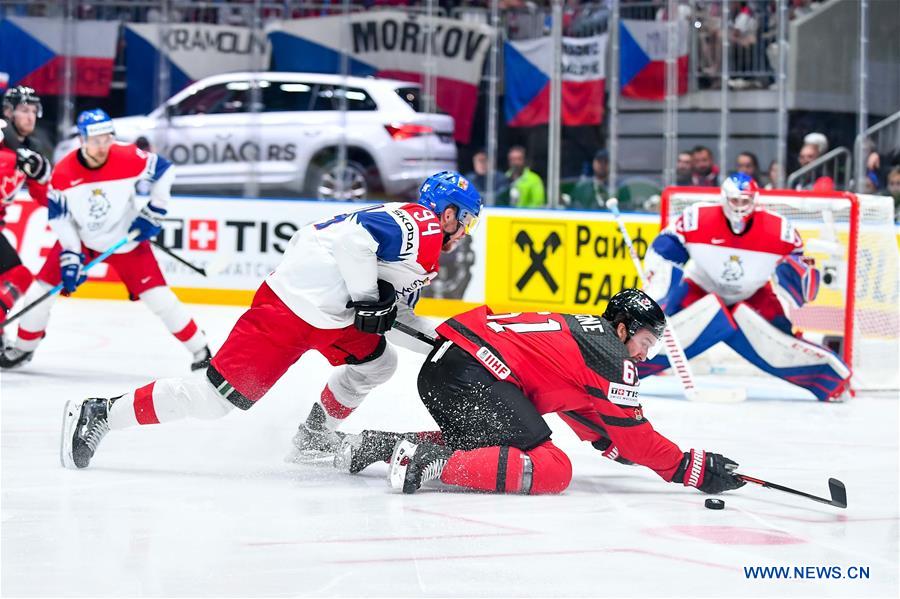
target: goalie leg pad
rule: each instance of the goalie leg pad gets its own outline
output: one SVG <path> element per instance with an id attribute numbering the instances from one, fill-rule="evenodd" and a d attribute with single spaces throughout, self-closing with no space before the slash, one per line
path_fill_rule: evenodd
<path id="1" fill-rule="evenodd" d="M 738 328 L 728 309 L 716 294 L 708 294 L 669 318 L 669 325 L 684 347 L 686 357 L 689 359 L 701 354 L 714 345 L 732 336 Z M 640 363 L 638 367 L 639 376 L 643 377 L 658 373 L 670 367 L 669 359 L 663 352 L 652 360 Z"/>
<path id="2" fill-rule="evenodd" d="M 739 303 L 733 311 L 733 316 L 740 330 L 726 341 L 729 346 L 754 365 L 768 373 L 812 392 L 821 402 L 842 392 L 849 382 L 851 371 L 838 356 L 825 348 L 788 334 L 771 323 L 745 303 Z"/>
<path id="3" fill-rule="evenodd" d="M 441 481 L 446 484 L 454 485 L 485 492 L 532 494 L 559 494 L 568 487 L 572 477 L 572 467 L 568 456 L 548 440 L 528 451 L 508 446 L 495 446 L 454 452 L 442 472 Z"/>

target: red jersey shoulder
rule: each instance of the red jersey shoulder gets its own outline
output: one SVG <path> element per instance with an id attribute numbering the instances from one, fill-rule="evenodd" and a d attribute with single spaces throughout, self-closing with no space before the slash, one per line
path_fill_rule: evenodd
<path id="1" fill-rule="evenodd" d="M 726 239 L 733 236 L 726 219 L 721 204 L 695 204 L 686 208 L 682 215 L 678 220 L 676 230 L 684 237 L 686 242 L 705 243 L 714 238 L 721 238 Z"/>
<path id="2" fill-rule="evenodd" d="M 55 190 L 63 191 L 84 183 L 94 183 L 139 177 L 146 167 L 149 155 L 139 149 L 133 144 L 126 144 L 116 143 L 111 146 L 107 161 L 101 168 L 89 169 L 83 166 L 78 158 L 79 149 L 75 149 L 64 157 L 54 168 L 51 180 L 51 185 Z"/>
<path id="3" fill-rule="evenodd" d="M 777 253 L 788 254 L 803 249 L 803 240 L 788 218 L 763 208 L 757 208 L 754 214 L 753 221 L 749 233 L 753 238 L 754 244 L 772 253 L 777 248 Z"/>
<path id="4" fill-rule="evenodd" d="M 427 272 L 437 272 L 439 268 L 439 262 L 441 250 L 443 243 L 443 235 L 439 218 L 430 210 L 416 203 L 406 203 L 400 209 L 409 214 L 417 226 L 419 239 L 417 261 Z"/>

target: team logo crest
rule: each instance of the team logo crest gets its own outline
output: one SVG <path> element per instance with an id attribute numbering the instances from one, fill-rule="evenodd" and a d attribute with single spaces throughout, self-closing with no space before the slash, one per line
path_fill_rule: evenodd
<path id="1" fill-rule="evenodd" d="M 105 218 L 110 211 L 111 205 L 109 200 L 101 188 L 97 188 L 92 190 L 91 194 L 88 199 L 89 205 L 88 213 L 91 222 L 88 223 L 87 228 L 93 231 L 100 229 L 103 225 Z"/>
<path id="2" fill-rule="evenodd" d="M 461 176 L 458 179 L 457 183 L 458 187 L 462 189 L 463 190 L 468 190 L 469 184 L 468 180 Z"/>
<path id="3" fill-rule="evenodd" d="M 638 300 L 638 302 L 643 308 L 648 310 L 652 308 L 652 302 L 648 299 L 650 298 L 642 297 Z"/>
<path id="4" fill-rule="evenodd" d="M 724 263 L 724 269 L 722 275 L 723 280 L 731 282 L 737 281 L 743 277 L 744 273 L 744 269 L 740 257 L 736 255 L 731 255 L 728 260 Z"/>

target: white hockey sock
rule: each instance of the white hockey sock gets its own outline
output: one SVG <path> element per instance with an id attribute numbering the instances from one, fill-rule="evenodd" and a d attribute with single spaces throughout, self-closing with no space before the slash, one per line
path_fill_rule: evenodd
<path id="1" fill-rule="evenodd" d="M 390 379 L 396 369 L 398 360 L 396 351 L 390 344 L 386 344 L 384 352 L 377 358 L 361 364 L 346 364 L 335 369 L 331 375 L 319 401 L 326 414 L 326 427 L 332 431 L 359 406 L 372 389 Z"/>
<path id="2" fill-rule="evenodd" d="M 18 335 L 15 345 L 17 349 L 27 352 L 35 351 L 44 335 L 49 320 L 52 307 L 56 300 L 56 295 L 47 299 L 24 315 L 19 322 Z M 53 287 L 42 281 L 36 280 L 24 297 L 23 305 L 27 306 L 50 290 Z"/>
<path id="3" fill-rule="evenodd" d="M 163 423 L 191 417 L 201 419 L 215 419 L 223 417 L 235 407 L 220 395 L 206 378 L 205 378 L 162 379 L 149 384 L 119 398 L 113 404 L 108 415 L 108 422 L 111 429 L 119 429 L 140 425 Z"/>
<path id="4" fill-rule="evenodd" d="M 193 354 L 205 347 L 207 343 L 205 335 L 198 327 L 184 306 L 167 286 L 161 286 L 146 291 L 139 296 L 146 306 L 161 319 L 168 330 Z"/>

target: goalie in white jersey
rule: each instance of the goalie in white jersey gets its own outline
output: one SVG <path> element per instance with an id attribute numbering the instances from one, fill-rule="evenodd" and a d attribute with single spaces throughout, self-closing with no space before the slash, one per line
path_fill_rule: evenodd
<path id="1" fill-rule="evenodd" d="M 83 146 L 65 156 L 53 170 L 48 195 L 48 223 L 58 237 L 26 298 L 28 304 L 62 282 L 65 293 L 72 293 L 85 279 L 82 269 L 87 262 L 130 234 L 135 237 L 104 261 L 115 270 L 128 290 L 132 300 L 141 300 L 192 355 L 192 371 L 204 368 L 211 357 L 205 337 L 183 305 L 167 285 L 149 243 L 161 230 L 160 219 L 166 212 L 175 170 L 171 163 L 159 155 L 141 151 L 134 144 L 115 144 L 113 124 L 109 116 L 101 108 L 82 112 L 76 122 Z M 53 303 L 52 297 L 38 305 L 21 319 L 15 344 L 0 355 L 0 368 L 13 368 L 28 362 L 44 336 Z M 149 186 L 149 195 L 137 195 L 137 185 Z"/>
<path id="2" fill-rule="evenodd" d="M 719 342 L 724 342 L 750 362 L 766 372 L 810 391 L 819 401 L 840 401 L 848 393 L 851 371 L 837 355 L 825 348 L 807 341 L 795 330 L 773 288 L 773 280 L 791 305 L 798 307 L 814 300 L 818 292 L 820 275 L 812 260 L 803 255 L 803 240 L 787 219 L 756 204 L 758 189 L 754 180 L 744 173 L 730 175 L 721 187 L 722 204 L 693 204 L 653 241 L 645 260 L 648 283 L 646 292 L 661 304 L 684 347 L 688 359 L 698 355 Z M 664 355 L 639 365 L 640 376 L 656 373 L 670 366 Z"/>
<path id="3" fill-rule="evenodd" d="M 336 367 L 294 440 L 297 457 L 335 451 L 340 441 L 335 429 L 363 400 L 373 388 L 389 379 L 397 368 L 397 353 L 384 337 L 398 318 L 421 330 L 434 328 L 417 320 L 412 310 L 422 288 L 438 275 L 440 252 L 453 250 L 462 238 L 473 230 L 481 210 L 481 196 L 469 181 L 455 172 L 439 172 L 421 185 L 419 203 L 390 203 L 346 214 L 304 227 L 292 237 L 281 263 L 259 288 L 248 311 L 241 316 L 208 367 L 205 378 L 161 379 L 116 398 L 69 401 L 66 407 L 61 452 L 64 467 L 87 467 L 106 431 L 138 425 L 160 424 L 188 417 L 207 419 L 220 418 L 236 407 L 249 410 L 306 351 L 317 350 Z M 418 349 L 426 353 L 433 348 L 423 343 Z"/>

